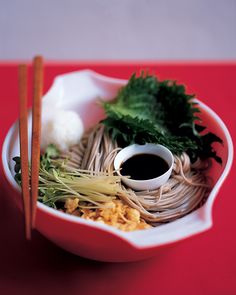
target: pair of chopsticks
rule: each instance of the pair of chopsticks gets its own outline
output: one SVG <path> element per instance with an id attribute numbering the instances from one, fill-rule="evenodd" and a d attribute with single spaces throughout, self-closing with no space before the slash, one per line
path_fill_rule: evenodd
<path id="1" fill-rule="evenodd" d="M 21 159 L 22 195 L 24 212 L 25 222 L 25 231 L 27 239 L 31 239 L 31 229 L 33 229 L 35 225 L 36 209 L 38 194 L 38 179 L 39 175 L 40 153 L 41 117 L 41 102 L 43 87 L 43 60 L 41 56 L 36 56 L 33 61 L 33 97 L 32 120 L 32 130 L 31 153 L 31 163 L 30 174 L 29 171 L 28 148 L 28 121 L 27 98 L 27 89 L 28 85 L 27 72 L 27 64 L 20 64 L 18 70 L 19 89 L 20 111 L 19 125 L 20 137 L 20 155 Z M 31 175 L 29 181 L 29 174 Z"/>

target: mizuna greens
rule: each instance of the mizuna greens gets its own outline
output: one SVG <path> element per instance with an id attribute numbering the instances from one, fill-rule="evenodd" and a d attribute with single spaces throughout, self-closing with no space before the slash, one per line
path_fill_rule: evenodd
<path id="1" fill-rule="evenodd" d="M 45 152 L 40 158 L 39 181 L 39 193 L 38 200 L 50 207 L 57 209 L 58 205 L 58 201 L 64 201 L 68 198 L 78 198 L 80 202 L 80 207 L 92 208 L 101 207 L 106 207 L 105 204 L 117 198 L 117 195 L 122 194 L 123 192 L 119 184 L 121 182 L 121 178 L 110 173 L 100 172 L 95 172 L 78 169 L 68 168 L 66 164 L 67 160 L 58 160 L 59 152 L 54 144 L 48 146 Z M 15 179 L 21 186 L 21 176 L 20 157 L 14 157 L 15 165 Z"/>
<path id="2" fill-rule="evenodd" d="M 197 115 L 200 111 L 196 103 L 193 99 L 194 95 L 186 94 L 185 87 L 176 83 L 176 81 L 168 80 L 160 81 L 154 76 L 143 73 L 140 76 L 132 75 L 127 85 L 122 88 L 112 102 L 102 102 L 106 114 L 106 118 L 102 122 L 111 133 L 113 139 L 115 139 L 123 146 L 135 143 L 143 144 L 147 142 L 152 143 L 159 143 L 169 148 L 174 154 L 179 155 L 185 151 L 193 161 L 199 157 L 202 159 L 213 157 L 218 163 L 223 162 L 211 145 L 215 142 L 223 143 L 221 139 L 213 133 L 209 132 L 202 134 L 206 127 L 196 123 L 199 119 Z"/>

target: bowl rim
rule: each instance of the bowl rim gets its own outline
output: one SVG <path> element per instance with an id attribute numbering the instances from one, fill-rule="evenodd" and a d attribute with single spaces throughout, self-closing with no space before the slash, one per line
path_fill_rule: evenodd
<path id="1" fill-rule="evenodd" d="M 217 181 L 212 189 L 204 206 L 185 216 L 170 223 L 154 228 L 131 232 L 124 232 L 108 225 L 84 219 L 58 211 L 43 204 L 38 201 L 37 204 L 37 209 L 41 210 L 45 213 L 65 221 L 84 225 L 104 231 L 117 237 L 123 240 L 136 249 L 147 249 L 161 246 L 179 241 L 207 230 L 212 227 L 212 211 L 213 203 L 217 195 L 217 193 L 230 171 L 233 160 L 233 143 L 229 132 L 226 126 L 220 117 L 209 107 L 198 99 L 193 100 L 198 103 L 200 108 L 207 112 L 218 124 L 221 128 L 226 138 L 228 150 L 228 155 L 225 167 Z M 9 153 L 8 148 L 10 144 L 12 136 L 18 128 L 18 119 L 9 129 L 3 143 L 1 159 L 2 161 L 3 172 L 8 184 L 19 194 L 21 192 L 20 188 L 15 181 L 13 176 L 10 170 L 8 157 Z M 51 87 L 44 96 L 64 78 L 70 75 L 85 74 L 90 76 L 96 79 L 101 80 L 105 83 L 113 83 L 121 87 L 128 81 L 123 79 L 114 78 L 103 75 L 91 70 L 81 70 L 79 71 L 75 71 L 56 76 Z M 182 223 L 186 227 L 180 236 L 176 235 L 170 239 L 165 239 L 161 241 L 151 238 L 158 227 L 160 233 L 164 231 L 167 225 L 170 229 L 172 224 L 179 224 L 181 227 Z M 185 222 L 186 218 L 193 221 L 196 214 L 199 214 L 203 217 L 193 224 L 186 226 Z M 147 243 L 141 241 L 145 235 L 150 235 L 150 241 Z M 205 214 L 201 214 L 203 210 Z"/>

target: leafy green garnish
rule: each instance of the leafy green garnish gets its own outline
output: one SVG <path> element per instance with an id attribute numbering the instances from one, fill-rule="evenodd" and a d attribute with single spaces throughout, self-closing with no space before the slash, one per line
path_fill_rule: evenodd
<path id="1" fill-rule="evenodd" d="M 55 145 L 51 144 L 49 144 L 44 154 L 40 156 L 40 169 L 42 169 L 42 168 L 48 171 L 51 169 L 55 168 L 55 167 L 52 163 L 52 159 L 58 156 L 59 155 L 59 151 Z M 15 163 L 14 169 L 15 173 L 16 173 L 14 177 L 17 183 L 21 186 L 21 158 L 18 156 L 17 156 L 12 159 Z M 44 198 L 47 198 L 47 194 L 51 196 L 52 191 L 50 189 L 48 192 L 48 189 L 42 192 L 40 188 L 39 191 L 39 200 L 43 194 Z M 51 207 L 55 207 L 54 205 Z"/>
<path id="2" fill-rule="evenodd" d="M 14 157 L 13 160 L 15 163 L 14 170 L 16 174 L 15 174 L 14 178 L 19 185 L 21 185 L 21 161 L 20 157 Z"/>
<path id="3" fill-rule="evenodd" d="M 184 85 L 180 85 L 170 80 L 160 81 L 154 76 L 143 73 L 139 77 L 134 74 L 130 79 L 127 85 L 120 90 L 116 98 L 111 102 L 102 102 L 107 116 L 103 123 L 110 132 L 113 138 L 117 140 L 122 145 L 128 145 L 134 143 L 144 144 L 145 142 L 158 143 L 166 146 L 175 154 L 180 154 L 186 151 L 194 161 L 197 157 L 204 158 L 213 157 L 217 162 L 221 163 L 221 159 L 216 153 L 212 147 L 213 142 L 222 142 L 221 138 L 210 132 L 203 135 L 200 133 L 206 128 L 195 123 L 199 119 L 196 114 L 200 112 L 194 99 L 194 95 L 186 94 Z"/>
<path id="4" fill-rule="evenodd" d="M 51 168 L 55 168 L 54 167 L 51 162 L 51 159 L 55 158 L 59 156 L 59 151 L 55 145 L 53 144 L 49 144 L 45 152 L 40 158 L 40 167 L 45 169 L 48 170 Z"/>
<path id="5" fill-rule="evenodd" d="M 58 157 L 60 153 L 57 147 L 53 144 L 49 144 L 47 147 L 45 154 L 42 156 L 49 158 L 53 158 Z"/>
<path id="6" fill-rule="evenodd" d="M 66 160 L 59 158 L 59 152 L 54 145 L 49 145 L 44 154 L 41 154 L 40 161 L 38 195 L 38 200 L 46 205 L 56 209 L 61 205 L 59 201 L 64 201 L 68 198 L 78 198 L 80 202 L 80 206 L 95 208 L 100 207 L 107 207 L 109 202 L 117 197 L 118 195 L 123 193 L 119 184 L 121 180 L 120 176 L 116 176 L 111 173 L 100 172 L 95 172 L 71 168 L 68 168 L 66 164 Z M 16 173 L 15 178 L 20 186 L 21 184 L 21 180 L 20 157 L 16 157 L 12 159 L 15 161 L 15 171 Z"/>

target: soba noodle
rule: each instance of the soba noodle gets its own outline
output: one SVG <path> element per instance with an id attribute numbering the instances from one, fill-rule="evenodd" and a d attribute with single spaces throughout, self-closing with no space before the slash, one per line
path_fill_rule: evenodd
<path id="1" fill-rule="evenodd" d="M 140 213 L 142 218 L 147 221 L 153 223 L 160 223 L 173 220 L 185 215 L 200 206 L 206 199 L 209 188 L 206 177 L 203 172 L 208 166 L 208 162 L 197 161 L 192 165 L 189 157 L 185 152 L 180 156 L 174 156 L 174 165 L 171 177 L 166 184 L 155 190 L 139 191 L 135 191 L 120 184 L 123 192 L 119 194 L 119 198 L 124 202 L 133 208 L 137 209 Z M 102 171 L 105 172 L 114 173 L 113 162 L 116 155 L 120 149 L 117 143 L 112 140 L 102 124 L 98 124 L 93 128 L 85 133 L 79 144 L 71 148 L 68 152 L 61 155 L 60 157 L 67 160 L 66 164 L 68 168 L 77 168 L 91 171 L 91 173 Z"/>

